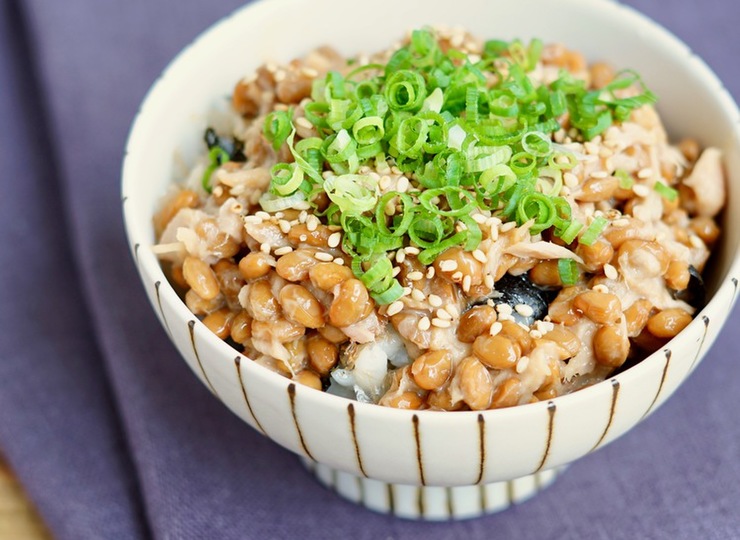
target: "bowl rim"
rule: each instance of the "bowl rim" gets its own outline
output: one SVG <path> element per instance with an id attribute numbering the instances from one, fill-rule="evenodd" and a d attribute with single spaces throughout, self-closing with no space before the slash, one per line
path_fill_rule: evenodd
<path id="1" fill-rule="evenodd" d="M 151 227 L 150 223 L 142 224 L 132 219 L 129 202 L 132 185 L 136 180 L 131 172 L 139 155 L 138 142 L 147 126 L 151 108 L 168 95 L 163 80 L 187 71 L 189 60 L 196 55 L 199 44 L 214 38 L 225 25 L 236 24 L 247 14 L 257 19 L 278 4 L 289 5 L 293 0 L 256 0 L 238 8 L 214 22 L 200 33 L 174 56 L 156 78 L 144 96 L 133 119 L 125 145 L 121 176 L 121 197 L 125 230 L 130 249 L 139 275 L 145 287 L 160 281 L 159 293 L 161 299 L 183 324 L 194 320 L 199 339 L 215 349 L 219 357 L 233 361 L 234 357 L 249 359 L 209 331 L 179 297 L 165 275 L 157 258 L 148 248 L 150 243 L 141 240 L 147 236 L 143 227 Z M 346 408 L 349 403 L 366 415 L 403 419 L 408 422 L 414 415 L 427 422 L 441 424 L 460 421 L 462 416 L 479 418 L 482 414 L 486 419 L 527 416 L 560 404 L 581 407 L 614 386 L 640 378 L 658 362 L 662 362 L 673 344 L 698 326 L 704 325 L 705 314 L 721 303 L 726 302 L 723 292 L 733 289 L 731 304 L 736 302 L 738 289 L 737 277 L 740 273 L 740 248 L 738 248 L 712 296 L 705 306 L 695 314 L 689 326 L 659 349 L 633 366 L 618 374 L 580 390 L 544 401 L 500 409 L 460 411 L 447 411 L 455 414 L 444 414 L 431 410 L 404 410 L 356 401 L 306 387 L 253 362 L 242 362 L 242 369 L 253 370 L 252 376 L 263 378 L 265 383 L 287 390 L 291 383 L 301 395 L 301 399 L 314 404 Z M 736 119 L 730 137 L 740 153 L 740 109 L 721 81 L 703 59 L 695 54 L 682 40 L 659 23 L 632 7 L 615 0 L 565 0 L 574 3 L 588 3 L 610 9 L 619 16 L 628 18 L 641 29 L 654 33 L 654 37 L 693 58 L 691 70 L 717 88 L 716 98 L 723 111 Z M 644 416 L 656 409 L 658 404 L 654 403 Z"/>

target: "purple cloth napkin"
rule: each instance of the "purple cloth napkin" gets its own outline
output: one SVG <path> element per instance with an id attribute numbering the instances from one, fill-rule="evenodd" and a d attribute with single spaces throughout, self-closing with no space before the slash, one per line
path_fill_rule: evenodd
<path id="1" fill-rule="evenodd" d="M 498 515 L 460 523 L 432 524 L 407 522 L 367 511 L 345 502 L 315 482 L 294 457 L 244 425 L 207 392 L 178 357 L 146 301 L 123 237 L 118 185 L 122 151 L 130 123 L 147 88 L 173 55 L 207 26 L 239 5 L 239 1 L 153 0 L 148 2 L 77 0 L 6 0 L 0 11 L 0 146 L 2 185 L 0 208 L 4 244 L 0 256 L 0 445 L 58 538 L 79 540 L 107 538 L 227 539 L 350 538 L 356 539 L 533 538 L 545 539 L 588 538 L 718 539 L 740 538 L 740 422 L 740 372 L 737 368 L 738 332 L 725 331 L 700 367 L 668 403 L 625 437 L 573 465 L 553 486 L 529 502 Z M 628 2 L 672 29 L 715 69 L 736 98 L 740 96 L 740 73 L 736 67 L 740 6 L 733 0 L 676 0 L 669 2 L 633 0 Z M 740 315 L 737 309 L 727 327 L 738 327 Z"/>

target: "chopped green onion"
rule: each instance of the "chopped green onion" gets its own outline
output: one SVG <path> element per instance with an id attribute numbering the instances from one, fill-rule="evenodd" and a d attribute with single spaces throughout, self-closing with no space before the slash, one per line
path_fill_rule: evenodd
<path id="1" fill-rule="evenodd" d="M 371 295 L 377 304 L 382 305 L 390 304 L 402 297 L 404 293 L 404 289 L 396 279 L 393 279 L 390 286 L 385 291 L 378 293 L 371 293 Z"/>
<path id="2" fill-rule="evenodd" d="M 558 236 L 561 240 L 567 244 L 572 243 L 575 239 L 578 233 L 582 230 L 583 226 L 584 225 L 577 221 L 570 221 L 566 227 L 561 234 L 558 234 Z"/>
<path id="3" fill-rule="evenodd" d="M 654 184 L 654 189 L 657 193 L 670 202 L 674 202 L 678 196 L 678 191 L 671 187 L 659 181 Z"/>
<path id="4" fill-rule="evenodd" d="M 634 184 L 634 180 L 631 176 L 627 171 L 622 169 L 615 170 L 614 176 L 619 179 L 619 187 L 622 189 L 628 190 L 632 188 Z"/>
<path id="5" fill-rule="evenodd" d="M 208 156 L 209 164 L 205 170 L 201 182 L 202 187 L 206 192 L 211 193 L 212 189 L 211 177 L 214 171 L 230 160 L 229 154 L 219 146 L 215 146 L 210 149 Z"/>
<path id="6" fill-rule="evenodd" d="M 271 188 L 275 194 L 286 196 L 295 192 L 303 182 L 304 176 L 302 169 L 295 164 L 279 163 L 272 167 L 271 174 L 272 179 Z"/>
<path id="7" fill-rule="evenodd" d="M 521 197 L 518 203 L 516 212 L 518 224 L 522 224 L 530 220 L 535 220 L 530 229 L 531 234 L 537 234 L 551 227 L 555 220 L 556 214 L 556 210 L 551 198 L 541 193 L 528 193 Z"/>
<path id="8" fill-rule="evenodd" d="M 378 116 L 373 116 L 360 119 L 352 126 L 352 134 L 359 145 L 368 145 L 373 144 L 382 140 L 385 133 L 382 118 Z"/>
<path id="9" fill-rule="evenodd" d="M 634 110 L 656 100 L 635 72 L 622 72 L 603 89 L 589 91 L 584 81 L 563 70 L 553 82 L 544 85 L 529 74 L 538 66 L 543 48 L 542 41 L 486 41 L 481 60 L 450 47 L 442 49 L 432 30 L 414 30 L 408 43 L 393 53 L 386 63 L 358 65 L 346 76 L 335 70 L 312 82 L 311 98 L 302 106 L 306 120 L 316 129 L 316 136 L 296 140 L 292 110 L 272 112 L 264 120 L 263 135 L 276 152 L 286 143 L 295 163 L 282 163 L 272 167 L 270 187 L 259 201 L 264 210 L 273 212 L 307 202 L 316 208 L 325 192 L 331 203 L 321 212 L 316 211 L 328 224 L 343 227 L 342 250 L 353 258 L 352 269 L 380 305 L 400 299 L 404 290 L 392 274 L 391 253 L 410 244 L 421 249 L 418 260 L 426 265 L 451 246 L 474 251 L 482 240 L 483 232 L 471 215 L 483 209 L 497 218 L 529 225 L 530 235 L 548 232 L 566 243 L 593 244 L 609 222 L 600 216 L 587 227 L 573 216 L 569 202 L 561 196 L 563 173 L 576 167 L 583 156 L 552 140 L 567 119 L 570 138 L 577 142 L 597 137 L 615 123 L 626 121 Z M 406 192 L 380 190 L 394 166 L 412 183 Z M 572 259 L 558 262 L 563 284 L 578 281 L 578 267 Z M 210 164 L 203 178 L 204 189 L 210 189 L 210 174 L 229 157 L 218 152 L 209 154 Z M 676 190 L 659 181 L 654 189 L 668 200 L 676 200 Z M 633 180 L 625 171 L 615 171 L 622 188 L 630 188 Z"/>
<path id="10" fill-rule="evenodd" d="M 551 138 L 540 131 L 531 131 L 524 134 L 521 141 L 524 151 L 533 156 L 538 157 L 548 157 L 553 151 Z"/>
<path id="11" fill-rule="evenodd" d="M 558 259 L 558 271 L 561 282 L 566 286 L 571 286 L 577 284 L 579 277 L 579 271 L 577 263 L 572 259 Z"/>
<path id="12" fill-rule="evenodd" d="M 377 200 L 377 182 L 372 176 L 366 175 L 347 174 L 339 176 L 331 176 L 324 180 L 323 187 L 329 197 L 339 208 L 344 214 L 353 215 L 360 215 L 375 208 Z"/>
<path id="13" fill-rule="evenodd" d="M 597 216 L 591 223 L 579 239 L 579 243 L 586 246 L 592 246 L 599 236 L 608 224 L 608 220 L 601 216 Z"/>
<path id="14" fill-rule="evenodd" d="M 263 127 L 263 135 L 272 145 L 273 148 L 276 152 L 285 142 L 293 129 L 292 122 L 292 111 L 272 111 L 265 119 Z"/>

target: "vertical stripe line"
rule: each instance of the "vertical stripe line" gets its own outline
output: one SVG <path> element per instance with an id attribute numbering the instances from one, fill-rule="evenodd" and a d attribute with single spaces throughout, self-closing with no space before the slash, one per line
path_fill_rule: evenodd
<path id="1" fill-rule="evenodd" d="M 161 281 L 155 281 L 155 292 L 157 300 L 158 309 L 159 309 L 165 329 L 167 333 L 172 340 L 172 334 L 166 317 L 164 313 L 162 304 L 161 300 L 160 291 Z"/>
<path id="2" fill-rule="evenodd" d="M 314 461 L 316 460 L 307 447 L 298 419 L 295 400 L 296 396 L 296 387 L 295 383 L 290 383 L 288 387 L 288 393 L 291 411 L 300 444 L 303 450 L 308 457 Z"/>
<path id="3" fill-rule="evenodd" d="M 267 435 L 263 427 L 256 416 L 254 412 L 247 394 L 246 389 L 241 371 L 240 364 L 240 358 L 238 355 L 234 360 L 238 379 L 241 389 L 243 397 L 249 413 L 254 421 L 259 430 L 263 435 Z"/>
<path id="4" fill-rule="evenodd" d="M 555 402 L 550 401 L 547 406 L 548 416 L 548 432 L 547 436 L 545 449 L 540 464 L 534 472 L 538 472 L 543 469 L 548 458 L 551 446 L 553 434 L 554 423 L 554 419 L 556 408 Z"/>
<path id="5" fill-rule="evenodd" d="M 416 454 L 421 486 L 425 486 L 426 484 L 424 472 L 421 444 L 419 428 L 419 419 L 418 415 L 414 414 L 412 420 L 414 435 L 416 446 Z"/>
<path id="6" fill-rule="evenodd" d="M 620 387 L 619 381 L 615 379 L 611 379 L 612 389 L 612 396 L 608 420 L 603 431 L 601 435 L 593 447 L 591 451 L 594 451 L 602 443 L 606 436 L 612 424 L 615 412 L 618 395 Z"/>
<path id="7" fill-rule="evenodd" d="M 650 405 L 643 415 L 642 420 L 648 415 L 655 405 L 660 395 L 665 382 L 670 363 L 672 353 L 669 348 L 664 350 L 665 358 L 665 364 L 662 373 L 659 385 L 655 395 Z"/>
<path id="8" fill-rule="evenodd" d="M 702 349 L 706 339 L 708 332 L 708 328 L 710 320 L 706 315 L 702 316 L 702 320 L 704 324 L 704 328 L 703 335 L 696 354 L 689 368 L 689 373 L 692 371 L 701 354 Z"/>
<path id="9" fill-rule="evenodd" d="M 354 406 L 351 402 L 348 405 L 348 414 L 350 423 L 351 433 L 353 441 L 355 452 L 356 458 L 358 465 L 359 470 L 364 477 L 367 478 L 369 477 L 365 471 L 361 455 L 361 453 L 356 430 L 356 415 Z"/>
<path id="10" fill-rule="evenodd" d="M 481 484 L 484 474 L 486 458 L 485 429 L 485 420 L 483 414 L 479 414 L 477 418 L 479 439 L 479 472 L 475 484 Z"/>
<path id="11" fill-rule="evenodd" d="M 218 395 L 207 374 L 201 361 L 195 342 L 194 329 L 195 323 L 194 319 L 188 322 L 188 326 L 191 343 L 196 359 L 202 374 L 209 388 L 214 395 L 218 398 Z"/>

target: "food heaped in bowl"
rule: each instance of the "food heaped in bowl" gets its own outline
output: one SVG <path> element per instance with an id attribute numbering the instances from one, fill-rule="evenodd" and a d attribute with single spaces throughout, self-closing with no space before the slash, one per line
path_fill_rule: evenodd
<path id="1" fill-rule="evenodd" d="M 717 335 L 735 299 L 739 272 L 740 229 L 727 226 L 740 216 L 737 178 L 740 173 L 740 138 L 737 107 L 710 70 L 673 36 L 627 7 L 602 0 L 522 0 L 518 2 L 479 2 L 460 0 L 452 11 L 448 2 L 376 0 L 361 19 L 373 32 L 359 32 L 334 0 L 273 0 L 256 2 L 220 22 L 183 51 L 158 80 L 143 103 L 131 132 L 123 172 L 123 209 L 131 250 L 149 299 L 166 332 L 194 373 L 227 407 L 252 427 L 300 456 L 318 479 L 348 499 L 373 509 L 409 518 L 442 519 L 470 517 L 503 509 L 542 490 L 564 466 L 623 435 L 662 404 L 697 366 Z M 704 269 L 707 303 L 681 332 L 630 368 L 630 358 L 603 382 L 596 382 L 569 394 L 511 407 L 443 413 L 433 410 L 388 408 L 356 399 L 357 361 L 345 380 L 350 400 L 297 383 L 282 362 L 273 363 L 280 375 L 215 335 L 219 315 L 199 321 L 164 273 L 157 251 L 164 252 L 151 220 L 162 208 L 164 194 L 193 173 L 194 205 L 217 195 L 217 184 L 243 166 L 238 162 L 208 176 L 207 185 L 215 189 L 209 197 L 198 191 L 211 160 L 204 160 L 203 134 L 210 125 L 214 172 L 225 154 L 233 158 L 235 136 L 247 144 L 245 134 L 233 131 L 233 115 L 219 113 L 232 99 L 225 96 L 243 76 L 256 72 L 263 62 L 275 58 L 275 68 L 328 42 L 347 58 L 388 47 L 409 29 L 444 21 L 461 25 L 477 36 L 499 36 L 509 44 L 519 36 L 525 51 L 534 37 L 546 44 L 563 43 L 592 62 L 607 61 L 617 70 L 630 66 L 645 79 L 645 87 L 659 97 L 660 118 L 674 143 L 691 136 L 704 148 L 716 147 L 722 152 L 728 191 L 720 236 Z M 359 278 L 353 272 L 350 258 L 337 253 L 356 280 L 374 271 L 363 265 Z M 514 309 L 521 300 L 507 299 L 512 315 L 527 316 L 528 308 Z M 541 241 L 560 245 L 551 228 L 540 232 Z M 381 293 L 380 282 L 364 286 L 370 296 Z M 575 236 L 581 239 L 594 220 L 588 218 Z M 237 267 L 247 250 L 234 260 L 236 284 L 242 278 Z M 527 143 L 539 148 L 544 139 L 530 134 Z M 439 211 L 431 230 L 449 221 Z M 374 314 L 392 307 L 375 299 Z M 405 253 L 400 258 L 416 259 L 426 247 L 420 244 L 418 253 Z M 658 188 L 662 206 L 673 191 Z M 317 217 L 316 230 L 329 222 L 326 215 Z M 572 276 L 570 263 L 562 263 L 565 277 Z M 294 175 L 276 174 L 288 186 Z M 306 288 L 310 279 L 287 283 Z M 603 229 L 594 242 L 606 238 L 610 229 Z M 678 296 L 692 306 L 701 300 Z M 646 180 L 631 174 L 635 186 Z M 544 339 L 527 333 L 535 345 Z M 466 286 L 452 280 L 453 291 Z M 389 232 L 402 225 L 387 222 Z M 300 141 L 299 124 L 292 145 Z M 512 229 L 523 229 L 514 217 Z M 171 244 L 171 256 L 181 249 Z M 699 238 L 711 229 L 698 229 Z"/>
<path id="2" fill-rule="evenodd" d="M 726 202 L 721 150 L 701 147 L 693 138 L 671 144 L 654 105 L 657 99 L 636 72 L 602 62 L 588 64 L 583 55 L 560 44 L 479 39 L 462 30 L 414 29 L 400 42 L 377 53 L 346 58 L 326 46 L 284 65 L 264 64 L 237 84 L 222 128 L 205 130 L 201 163 L 166 198 L 155 220 L 160 243 L 154 247 L 188 306 L 212 332 L 261 365 L 314 388 L 369 403 L 409 409 L 483 410 L 548 400 L 598 382 L 655 351 L 688 325 L 705 300 L 701 273 L 720 232 L 714 219 Z"/>

